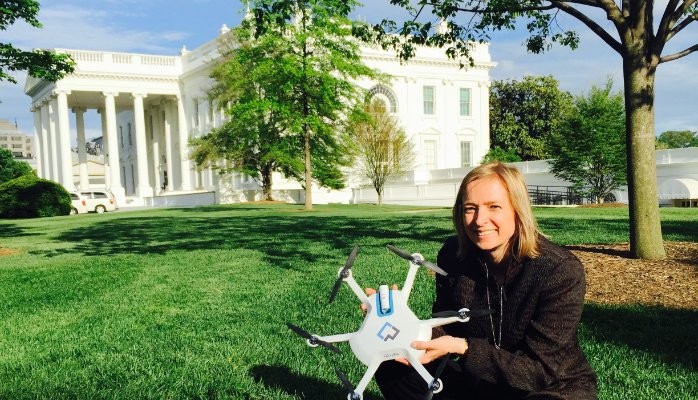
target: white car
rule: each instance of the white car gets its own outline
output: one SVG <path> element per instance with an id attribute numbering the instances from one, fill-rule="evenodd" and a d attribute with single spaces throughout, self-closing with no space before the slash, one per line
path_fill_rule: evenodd
<path id="1" fill-rule="evenodd" d="M 75 192 L 69 192 L 71 200 L 71 208 L 70 215 L 87 213 L 88 211 L 86 200 L 84 196 L 79 193 Z"/>
<path id="2" fill-rule="evenodd" d="M 81 191 L 81 194 L 85 197 L 87 209 L 90 212 L 103 213 L 107 211 L 113 211 L 118 209 L 115 196 L 110 191 L 102 190 L 90 190 L 88 191 Z"/>

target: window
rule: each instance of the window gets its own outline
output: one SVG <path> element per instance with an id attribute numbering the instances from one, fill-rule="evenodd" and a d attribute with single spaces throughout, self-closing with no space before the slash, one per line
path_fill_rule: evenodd
<path id="1" fill-rule="evenodd" d="M 436 169 L 436 140 L 424 140 L 424 147 L 425 163 L 428 170 Z"/>
<path id="2" fill-rule="evenodd" d="M 423 86 L 423 110 L 424 114 L 429 115 L 434 115 L 434 86 Z"/>
<path id="3" fill-rule="evenodd" d="M 471 88 L 460 88 L 460 116 L 471 116 Z"/>
<path id="4" fill-rule="evenodd" d="M 468 167 L 472 166 L 472 160 L 471 162 L 472 157 L 471 150 L 471 142 L 467 141 L 460 141 L 460 158 L 461 162 L 460 163 L 461 167 Z"/>
<path id="5" fill-rule="evenodd" d="M 397 112 L 397 102 L 396 98 L 391 89 L 383 85 L 378 85 L 369 90 L 369 98 L 373 99 L 378 98 L 382 100 L 387 100 L 387 104 L 389 104 L 389 111 L 393 114 Z"/>
<path id="6" fill-rule="evenodd" d="M 123 134 L 123 126 L 119 126 L 119 139 L 120 147 L 122 148 L 124 147 Z"/>
<path id="7" fill-rule="evenodd" d="M 130 123 L 127 124 L 128 132 L 128 142 L 129 146 L 131 146 L 133 145 L 132 140 L 132 127 Z"/>

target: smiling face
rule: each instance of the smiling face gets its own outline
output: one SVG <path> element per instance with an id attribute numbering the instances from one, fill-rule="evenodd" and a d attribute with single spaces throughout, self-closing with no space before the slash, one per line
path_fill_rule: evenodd
<path id="1" fill-rule="evenodd" d="M 510 241 L 516 231 L 516 213 L 512 204 L 507 190 L 502 180 L 496 177 L 486 177 L 469 182 L 466 188 L 466 195 L 463 200 L 464 222 L 466 235 L 478 248 L 489 253 L 494 263 L 500 263 L 509 249 Z"/>

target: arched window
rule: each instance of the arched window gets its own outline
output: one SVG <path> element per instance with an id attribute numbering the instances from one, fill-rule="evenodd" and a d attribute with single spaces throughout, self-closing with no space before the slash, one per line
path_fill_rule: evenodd
<path id="1" fill-rule="evenodd" d="M 397 113 L 397 101 L 393 91 L 389 88 L 383 85 L 377 85 L 369 90 L 369 99 L 373 100 L 376 98 L 384 102 L 388 107 L 389 112 L 394 114 Z"/>

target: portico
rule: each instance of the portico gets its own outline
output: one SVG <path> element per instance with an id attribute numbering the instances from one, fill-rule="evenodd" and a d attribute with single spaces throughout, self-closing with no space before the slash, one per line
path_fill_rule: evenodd
<path id="1" fill-rule="evenodd" d="M 101 130 L 104 146 L 104 183 L 107 189 L 112 191 L 122 205 L 128 196 L 141 199 L 168 192 L 191 190 L 192 166 L 187 154 L 189 134 L 179 82 L 181 63 L 178 57 L 154 56 L 67 50 L 79 64 L 75 73 L 55 83 L 29 78 L 24 91 L 32 97 L 32 108 L 41 164 L 38 172 L 41 177 L 60 182 L 68 191 L 89 189 L 86 148 L 85 113 L 94 110 L 101 115 Z M 72 152 L 71 147 L 77 147 L 79 176 L 73 177 Z"/>

